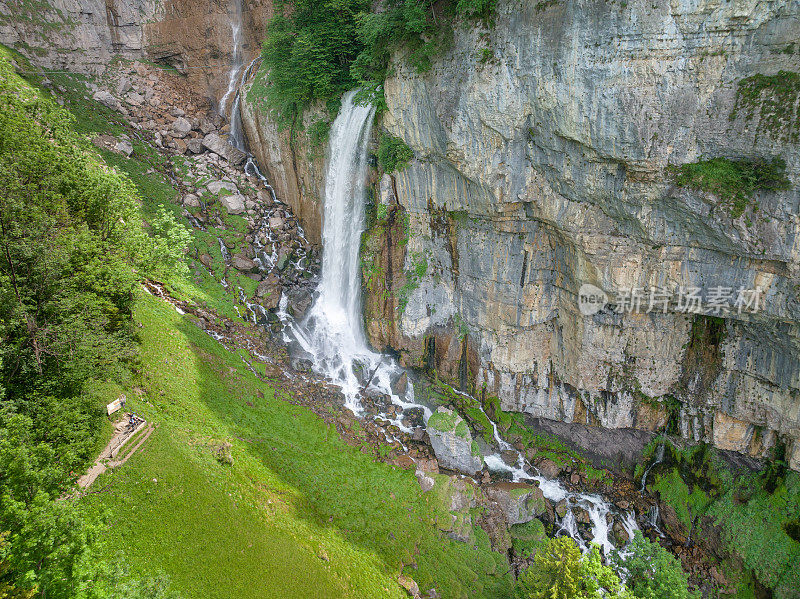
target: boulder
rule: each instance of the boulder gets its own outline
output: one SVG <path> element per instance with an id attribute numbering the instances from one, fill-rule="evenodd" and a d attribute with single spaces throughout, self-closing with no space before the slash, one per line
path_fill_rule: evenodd
<path id="1" fill-rule="evenodd" d="M 230 163 L 235 166 L 241 165 L 246 160 L 246 154 L 235 148 L 231 145 L 217 133 L 212 132 L 204 137 L 202 141 L 203 146 L 212 152 L 224 158 Z"/>
<path id="2" fill-rule="evenodd" d="M 538 486 L 522 483 L 501 482 L 484 488 L 484 490 L 488 498 L 497 503 L 505 514 L 508 525 L 524 524 L 546 513 L 547 507 L 546 501 L 541 490 Z"/>
<path id="3" fill-rule="evenodd" d="M 119 81 L 116 88 L 117 95 L 122 96 L 131 90 L 132 86 L 130 80 L 126 77 L 122 77 Z"/>
<path id="4" fill-rule="evenodd" d="M 477 445 L 473 443 L 469 428 L 464 420 L 456 413 L 441 406 L 429 419 L 427 425 L 427 430 L 434 452 L 441 467 L 471 475 L 473 475 L 482 468 L 483 461 Z"/>
<path id="5" fill-rule="evenodd" d="M 418 469 L 415 474 L 415 475 L 421 488 L 422 492 L 427 492 L 431 490 L 435 485 L 435 479 L 424 472 Z"/>
<path id="6" fill-rule="evenodd" d="M 220 198 L 220 202 L 229 214 L 237 215 L 245 212 L 245 197 L 238 194 L 232 195 L 225 195 Z"/>
<path id="7" fill-rule="evenodd" d="M 282 289 L 280 280 L 275 274 L 271 274 L 258 284 L 256 292 L 257 297 L 261 299 L 261 305 L 268 310 L 275 309 L 278 305 L 282 295 Z"/>
<path id="8" fill-rule="evenodd" d="M 415 599 L 419 599 L 421 597 L 419 588 L 417 583 L 412 579 L 408 577 L 402 575 L 398 577 L 398 582 L 400 586 L 404 588 L 408 594 Z"/>
<path id="9" fill-rule="evenodd" d="M 561 474 L 562 468 L 550 459 L 544 458 L 536 461 L 535 465 L 537 469 L 541 474 L 543 476 L 548 479 L 555 479 Z"/>
<path id="10" fill-rule="evenodd" d="M 124 139 L 117 142 L 114 147 L 115 151 L 122 154 L 129 158 L 133 153 L 134 149 L 130 141 Z"/>
<path id="11" fill-rule="evenodd" d="M 172 124 L 172 133 L 173 137 L 181 139 L 187 136 L 192 130 L 192 126 L 189 120 L 181 116 L 176 119 Z"/>
<path id="12" fill-rule="evenodd" d="M 251 259 L 241 255 L 235 255 L 232 259 L 232 264 L 237 270 L 245 272 L 251 271 L 257 268 L 257 264 Z"/>
<path id="13" fill-rule="evenodd" d="M 300 287 L 302 288 L 295 288 L 287 293 L 288 299 L 288 307 L 289 311 L 294 318 L 299 319 L 305 315 L 312 302 L 312 297 L 310 289 Z"/>
<path id="14" fill-rule="evenodd" d="M 109 108 L 115 109 L 118 105 L 118 100 L 109 92 L 104 90 L 100 90 L 93 94 L 93 99 L 98 102 Z"/>
<path id="15" fill-rule="evenodd" d="M 613 536 L 615 543 L 616 547 L 620 548 L 627 544 L 630 539 L 629 535 L 627 531 L 623 525 L 619 520 L 615 520 L 612 528 Z"/>
<path id="16" fill-rule="evenodd" d="M 232 194 L 238 194 L 239 192 L 238 188 L 233 182 L 229 181 L 220 180 L 216 180 L 207 184 L 207 188 L 210 193 L 214 195 L 218 195 L 223 189 L 228 191 Z"/>
<path id="17" fill-rule="evenodd" d="M 203 144 L 201 139 L 194 138 L 187 141 L 187 147 L 189 151 L 193 154 L 201 154 L 204 150 Z"/>
<path id="18" fill-rule="evenodd" d="M 196 208 L 201 206 L 200 201 L 197 195 L 193 194 L 188 194 L 183 197 L 183 205 L 186 207 Z"/>
<path id="19" fill-rule="evenodd" d="M 135 92 L 130 92 L 125 98 L 127 103 L 133 106 L 140 106 L 145 102 L 145 98 L 139 94 Z"/>

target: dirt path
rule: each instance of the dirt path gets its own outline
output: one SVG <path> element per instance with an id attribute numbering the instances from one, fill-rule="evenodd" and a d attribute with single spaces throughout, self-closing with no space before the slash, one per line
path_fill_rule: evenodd
<path id="1" fill-rule="evenodd" d="M 115 432 L 105 449 L 101 452 L 93 466 L 78 480 L 78 489 L 85 489 L 91 486 L 98 476 L 110 468 L 114 468 L 123 464 L 145 443 L 154 430 L 154 425 L 142 420 L 133 430 L 129 430 L 127 422 L 123 420 L 115 424 Z M 128 443 L 132 439 L 142 430 L 146 431 L 138 439 L 135 446 L 120 460 L 114 460 Z"/>

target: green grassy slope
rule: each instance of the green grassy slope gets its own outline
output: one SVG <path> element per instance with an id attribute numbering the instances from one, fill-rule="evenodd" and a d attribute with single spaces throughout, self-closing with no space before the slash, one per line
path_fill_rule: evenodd
<path id="1" fill-rule="evenodd" d="M 186 597 L 210 598 L 319 597 L 403 597 L 404 593 L 396 581 L 401 569 L 425 590 L 435 587 L 442 597 L 506 596 L 511 583 L 504 557 L 489 550 L 487 535 L 477 529 L 475 547 L 449 540 L 433 524 L 446 510 L 437 494 L 422 494 L 412 472 L 389 467 L 343 443 L 335 431 L 307 409 L 284 401 L 246 370 L 238 359 L 163 302 L 143 294 L 137 301 L 136 320 L 142 324 L 142 387 L 150 401 L 133 400 L 133 409 L 160 425 L 146 445 L 121 468 L 98 479 L 94 488 L 108 490 L 86 498 L 112 510 L 114 526 L 109 531 L 109 547 L 123 550 L 135 569 L 143 574 L 164 570 L 172 579 L 174 588 Z M 233 466 L 221 464 L 213 450 L 225 441 L 232 443 Z"/>

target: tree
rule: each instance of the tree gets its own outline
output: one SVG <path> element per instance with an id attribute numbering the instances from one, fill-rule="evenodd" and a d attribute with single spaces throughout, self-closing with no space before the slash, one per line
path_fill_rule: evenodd
<path id="1" fill-rule="evenodd" d="M 644 538 L 641 532 L 637 530 L 625 553 L 614 552 L 610 561 L 617 567 L 627 572 L 627 584 L 635 597 L 642 599 L 695 599 L 700 596 L 699 592 L 690 590 L 686 573 L 682 569 L 680 561 L 661 546 Z"/>
<path id="2" fill-rule="evenodd" d="M 603 565 L 598 546 L 593 546 L 587 554 L 583 555 L 574 541 L 567 536 L 548 540 L 546 545 L 536 553 L 533 564 L 517 580 L 517 596 L 521 599 L 596 599 L 601 592 L 606 597 L 629 599 L 630 595 L 616 574 L 610 567 Z"/>

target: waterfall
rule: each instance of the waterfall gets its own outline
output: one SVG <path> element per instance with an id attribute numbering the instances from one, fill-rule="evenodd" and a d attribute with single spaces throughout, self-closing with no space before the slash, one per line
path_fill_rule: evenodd
<path id="1" fill-rule="evenodd" d="M 231 128 L 228 141 L 236 148 L 247 155 L 244 170 L 245 174 L 258 178 L 271 195 L 273 201 L 278 202 L 275 192 L 259 168 L 254 157 L 247 147 L 241 117 L 241 89 L 248 79 L 254 67 L 259 60 L 259 56 L 253 59 L 245 69 L 244 64 L 243 39 L 243 15 L 242 0 L 234 0 L 233 11 L 231 18 L 232 40 L 232 53 L 233 57 L 227 89 L 220 101 L 219 114 L 224 117 L 228 116 L 227 109 L 229 102 L 233 99 L 229 117 Z"/>
<path id="2" fill-rule="evenodd" d="M 343 389 L 349 408 L 359 412 L 358 397 L 361 390 L 361 374 L 379 367 L 382 357 L 369 349 L 363 330 L 361 314 L 359 260 L 360 237 L 364 227 L 364 206 L 366 199 L 367 145 L 374 115 L 374 107 L 356 105 L 353 101 L 354 92 L 349 92 L 343 98 L 341 111 L 331 127 L 324 192 L 323 249 L 322 277 L 317 296 L 305 321 L 294 327 L 295 336 L 303 349 L 309 354 L 316 369 Z"/>
<path id="3" fill-rule="evenodd" d="M 647 467 L 643 474 L 641 482 L 641 487 L 640 492 L 643 494 L 646 488 L 646 484 L 647 478 L 651 470 L 657 465 L 663 462 L 665 453 L 665 443 L 661 442 L 657 448 L 655 455 L 654 461 Z"/>
<path id="4" fill-rule="evenodd" d="M 220 100 L 219 112 L 221 116 L 226 116 L 228 103 L 236 92 L 239 79 L 239 74 L 243 67 L 242 44 L 243 15 L 242 4 L 242 0 L 234 0 L 233 7 L 233 13 L 231 18 L 232 40 L 232 51 L 233 57 L 231 69 L 229 75 L 229 80 L 226 92 Z"/>

